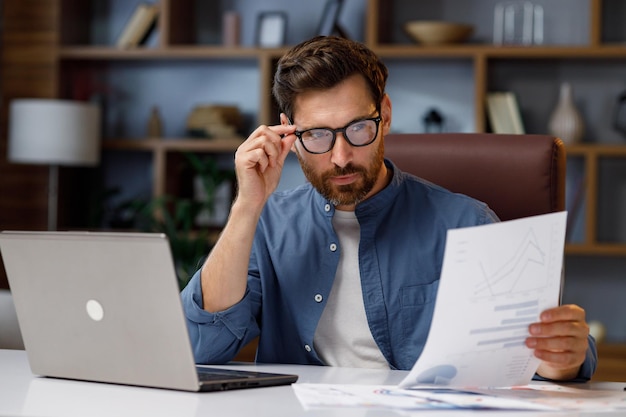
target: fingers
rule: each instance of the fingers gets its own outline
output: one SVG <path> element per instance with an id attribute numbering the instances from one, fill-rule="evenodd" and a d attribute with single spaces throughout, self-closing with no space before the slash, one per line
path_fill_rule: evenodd
<path id="1" fill-rule="evenodd" d="M 541 369 L 545 372 L 550 372 L 552 376 L 558 376 L 569 375 L 574 371 L 584 362 L 588 345 L 589 328 L 585 320 L 585 311 L 580 307 L 573 305 L 564 305 L 544 311 L 540 317 L 541 322 L 530 324 L 529 329 L 530 336 L 526 340 L 526 346 L 534 350 L 534 355 L 543 361 Z"/>
<path id="2" fill-rule="evenodd" d="M 588 340 L 586 335 L 581 332 L 576 335 L 569 335 L 542 337 L 530 337 L 526 339 L 526 346 L 535 350 L 535 355 L 541 359 L 564 364 L 581 364 L 584 359 L 588 344 Z"/>
<path id="3" fill-rule="evenodd" d="M 570 350 L 575 345 L 572 344 L 573 340 L 568 340 L 564 338 L 557 343 L 552 343 L 549 349 L 543 349 L 538 346 L 534 349 L 534 356 L 542 360 L 551 364 L 551 366 L 559 368 L 567 368 L 575 366 L 579 366 L 584 362 L 586 349 L 586 344 L 582 349 Z M 555 349 L 552 347 L 561 345 L 565 349 Z"/>
<path id="4" fill-rule="evenodd" d="M 247 168 L 257 168 L 262 174 L 269 167 L 281 166 L 296 138 L 293 134 L 296 126 L 288 125 L 267 126 L 263 125 L 256 129 L 240 147 L 237 152 L 236 157 Z"/>
<path id="5" fill-rule="evenodd" d="M 295 126 L 287 125 L 267 126 L 263 125 L 258 127 L 239 147 L 235 154 L 235 166 L 237 177 L 237 196 L 236 200 L 251 207 L 261 207 L 278 185 L 285 159 L 296 139 L 294 134 Z"/>
<path id="6" fill-rule="evenodd" d="M 589 332 L 589 328 L 585 321 L 575 320 L 569 320 L 565 321 L 561 321 L 533 323 L 529 327 L 530 336 L 543 337 L 571 336 L 578 337 L 582 337 L 586 338 Z"/>
<path id="7" fill-rule="evenodd" d="M 541 313 L 540 320 L 543 322 L 570 321 L 585 321 L 585 310 L 578 306 L 569 304 L 571 305 L 564 305 L 549 309 L 546 310 Z"/>

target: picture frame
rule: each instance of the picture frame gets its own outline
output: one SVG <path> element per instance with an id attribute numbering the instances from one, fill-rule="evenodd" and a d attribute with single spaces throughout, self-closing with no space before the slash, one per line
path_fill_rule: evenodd
<path id="1" fill-rule="evenodd" d="M 287 13 L 280 11 L 267 11 L 259 13 L 257 18 L 256 35 L 256 45 L 265 48 L 274 48 L 283 46 L 285 43 L 287 27 Z"/>
<path id="2" fill-rule="evenodd" d="M 317 34 L 323 36 L 328 36 L 336 34 L 347 39 L 347 35 L 341 26 L 338 21 L 340 15 L 343 7 L 343 0 L 327 0 L 318 27 Z"/>

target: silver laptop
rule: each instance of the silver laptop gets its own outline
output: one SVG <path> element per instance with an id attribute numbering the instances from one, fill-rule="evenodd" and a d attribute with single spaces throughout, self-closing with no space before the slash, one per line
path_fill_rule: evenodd
<path id="1" fill-rule="evenodd" d="M 290 384 L 297 380 L 298 376 L 195 366 L 185 321 L 173 262 L 167 238 L 162 234 L 70 232 L 4 232 L 0 233 L 0 249 L 13 296 L 19 323 L 32 373 L 43 376 L 193 391 L 210 391 Z"/>

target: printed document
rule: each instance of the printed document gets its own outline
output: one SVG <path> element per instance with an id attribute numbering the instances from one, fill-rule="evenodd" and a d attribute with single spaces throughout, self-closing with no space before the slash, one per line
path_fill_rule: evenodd
<path id="1" fill-rule="evenodd" d="M 540 362 L 524 342 L 529 335 L 528 325 L 538 321 L 541 311 L 559 305 L 561 285 L 567 212 L 558 212 L 493 224 L 457 229 L 448 231 L 441 276 L 431 328 L 423 351 L 409 374 L 400 384 L 401 388 L 432 384 L 444 386 L 469 387 L 506 387 L 529 384 Z"/>

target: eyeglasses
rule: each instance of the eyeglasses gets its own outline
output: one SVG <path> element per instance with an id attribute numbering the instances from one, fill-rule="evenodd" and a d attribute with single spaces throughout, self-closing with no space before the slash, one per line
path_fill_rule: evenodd
<path id="1" fill-rule="evenodd" d="M 361 147 L 366 146 L 374 142 L 378 134 L 379 124 L 381 119 L 380 115 L 376 117 L 364 119 L 352 122 L 345 127 L 336 129 L 324 128 L 315 128 L 294 132 L 304 148 L 307 152 L 315 154 L 322 154 L 330 151 L 333 147 L 335 143 L 337 133 L 342 133 L 347 142 L 352 146 L 357 147 Z"/>

